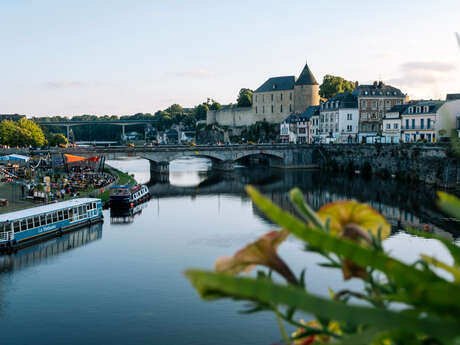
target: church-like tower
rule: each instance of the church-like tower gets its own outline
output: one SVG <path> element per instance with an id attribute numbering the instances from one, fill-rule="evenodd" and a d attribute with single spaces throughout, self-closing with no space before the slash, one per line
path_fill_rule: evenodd
<path id="1" fill-rule="evenodd" d="M 310 106 L 319 105 L 320 101 L 319 90 L 319 85 L 311 71 L 306 63 L 299 77 L 295 82 L 294 89 L 294 111 L 297 113 L 301 113 Z"/>

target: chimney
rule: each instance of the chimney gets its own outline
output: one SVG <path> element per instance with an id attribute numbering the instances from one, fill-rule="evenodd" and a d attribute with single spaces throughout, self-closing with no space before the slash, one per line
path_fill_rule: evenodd
<path id="1" fill-rule="evenodd" d="M 382 81 L 379 81 L 378 87 L 381 88 L 385 85 L 384 84 Z"/>
<path id="2" fill-rule="evenodd" d="M 376 87 L 377 87 L 378 84 L 377 81 L 374 81 L 373 86 Z"/>

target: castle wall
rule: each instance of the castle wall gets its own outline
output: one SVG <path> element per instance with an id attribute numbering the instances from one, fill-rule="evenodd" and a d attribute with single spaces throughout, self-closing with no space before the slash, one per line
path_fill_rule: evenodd
<path id="1" fill-rule="evenodd" d="M 258 121 L 266 121 L 270 123 L 280 123 L 290 114 L 294 111 L 294 90 L 278 90 L 254 93 L 253 98 L 253 105 L 252 107 Z"/>
<path id="2" fill-rule="evenodd" d="M 302 113 L 304 110 L 310 106 L 319 105 L 320 103 L 319 89 L 319 85 L 295 85 L 294 90 L 294 112 L 298 113 Z"/>
<path id="3" fill-rule="evenodd" d="M 207 110 L 207 125 L 216 124 L 223 126 L 235 127 L 242 126 L 248 126 L 256 123 L 257 120 L 254 111 L 252 107 L 230 107 L 217 110 Z"/>

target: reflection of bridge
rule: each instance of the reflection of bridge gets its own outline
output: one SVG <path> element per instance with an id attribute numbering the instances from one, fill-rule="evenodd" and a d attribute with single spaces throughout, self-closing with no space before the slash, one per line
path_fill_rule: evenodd
<path id="1" fill-rule="evenodd" d="M 38 121 L 38 124 L 42 126 L 61 126 L 66 127 L 67 133 L 67 139 L 70 139 L 70 127 L 74 126 L 83 125 L 117 125 L 122 127 L 122 137 L 126 136 L 125 135 L 125 126 L 142 124 L 149 125 L 156 124 L 158 120 L 102 120 L 90 121 L 92 120 L 84 121 L 67 121 Z"/>
<path id="2" fill-rule="evenodd" d="M 247 200 L 245 189 L 246 184 L 252 184 L 281 207 L 294 213 L 297 213 L 289 200 L 288 191 L 296 186 L 302 189 L 307 202 L 316 210 L 323 205 L 336 200 L 353 199 L 368 203 L 386 217 L 395 230 L 410 226 L 416 228 L 423 229 L 425 224 L 429 224 L 429 230 L 445 236 L 448 230 L 454 237 L 458 237 L 457 230 L 458 224 L 442 220 L 444 216 L 434 208 L 435 190 L 425 186 L 413 186 L 412 188 L 402 189 L 399 181 L 378 179 L 364 180 L 360 177 L 352 177 L 345 175 L 336 176 L 317 172 L 306 173 L 306 171 L 258 169 L 254 170 L 244 169 L 238 169 L 234 172 L 216 173 L 210 173 L 208 178 L 195 187 L 180 187 L 166 183 L 150 182 L 149 188 L 153 198 L 163 198 L 181 196 L 220 195 L 236 195 Z M 262 218 L 267 219 L 264 214 L 255 207 L 254 212 Z"/>

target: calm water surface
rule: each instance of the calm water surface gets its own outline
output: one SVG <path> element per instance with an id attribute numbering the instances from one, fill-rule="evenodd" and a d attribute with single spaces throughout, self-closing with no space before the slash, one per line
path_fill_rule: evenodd
<path id="1" fill-rule="evenodd" d="M 217 257 L 230 254 L 274 227 L 253 205 L 243 192 L 244 184 L 252 183 L 284 208 L 291 209 L 285 193 L 294 186 L 301 187 L 308 201 L 315 207 L 333 200 L 351 198 L 369 202 L 389 218 L 394 228 L 393 234 L 384 244 L 395 255 L 405 260 L 414 260 L 421 251 L 449 261 L 447 253 L 435 242 L 411 236 L 400 230 L 405 224 L 420 226 L 428 225 L 430 229 L 455 240 L 456 225 L 442 222 L 433 206 L 434 191 L 423 187 L 415 188 L 389 181 L 364 181 L 356 177 L 330 176 L 313 172 L 242 168 L 231 174 L 217 175 L 206 172 L 209 164 L 206 160 L 178 160 L 172 163 L 169 179 L 150 179 L 148 162 L 139 159 L 109 162 L 115 167 L 134 174 L 139 182 L 148 183 L 155 195 L 135 217 L 127 217 L 104 211 L 105 222 L 23 250 L 14 255 L 0 257 L 0 318 L 3 344 L 186 344 L 191 345 L 270 344 L 280 340 L 274 316 L 268 312 L 248 316 L 237 314 L 244 304 L 228 301 L 202 302 L 182 274 L 185 269 L 194 267 L 211 269 Z M 318 268 L 318 256 L 303 251 L 301 243 L 291 238 L 280 247 L 280 253 L 296 272 L 307 266 L 307 284 L 311 292 L 327 295 L 327 288 L 358 287 L 358 282 L 343 283 L 339 272 Z"/>

